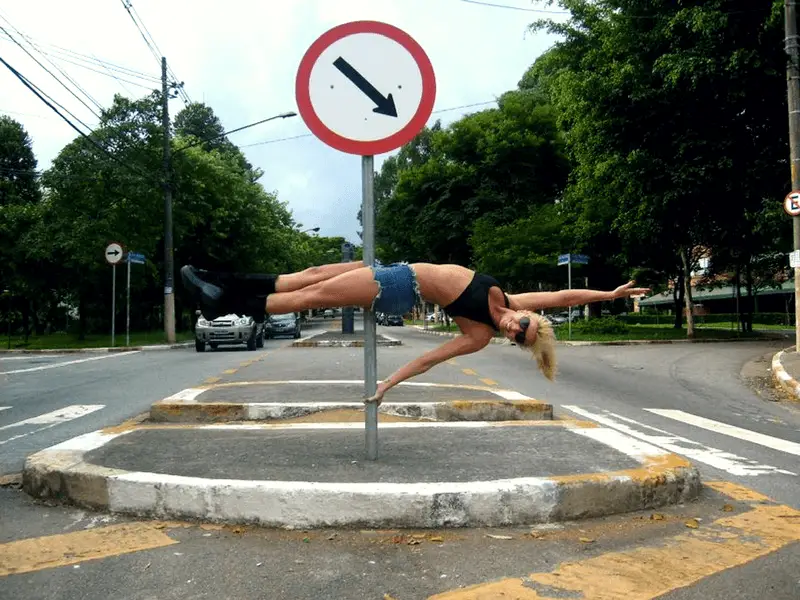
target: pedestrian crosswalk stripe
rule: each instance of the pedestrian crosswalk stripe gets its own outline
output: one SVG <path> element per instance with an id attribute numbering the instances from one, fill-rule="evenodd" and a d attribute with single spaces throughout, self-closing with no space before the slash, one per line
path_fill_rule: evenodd
<path id="1" fill-rule="evenodd" d="M 777 473 L 796 476 L 797 473 L 766 464 L 760 464 L 756 461 L 673 434 L 668 432 L 650 433 L 645 433 L 640 429 L 654 429 L 642 423 L 609 412 L 603 413 L 594 412 L 575 405 L 564 405 L 563 408 L 608 427 L 615 429 L 635 438 L 677 454 L 737 476 L 751 476 Z M 633 427 L 625 423 L 632 423 Z"/>
<path id="2" fill-rule="evenodd" d="M 800 456 L 800 443 L 793 442 L 763 434 L 739 427 L 723 423 L 688 413 L 680 410 L 664 409 L 646 409 L 646 411 L 704 429 L 760 445 L 783 452 Z"/>
<path id="3" fill-rule="evenodd" d="M 93 412 L 103 409 L 106 405 L 73 405 L 64 408 L 27 419 L 15 422 L 4 426 L 0 426 L 0 430 L 5 430 L 33 425 L 43 425 L 45 426 L 20 434 L 16 435 L 4 440 L 0 440 L 0 446 L 16 440 L 51 428 L 65 422 L 85 416 Z"/>

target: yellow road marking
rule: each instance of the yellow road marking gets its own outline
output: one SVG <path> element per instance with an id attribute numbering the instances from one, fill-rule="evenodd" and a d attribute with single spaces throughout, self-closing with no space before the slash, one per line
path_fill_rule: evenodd
<path id="1" fill-rule="evenodd" d="M 234 368 L 232 369 L 228 369 L 223 371 L 222 373 L 228 375 L 236 373 L 238 369 Z"/>
<path id="2" fill-rule="evenodd" d="M 641 547 L 621 552 L 611 552 L 581 561 L 560 563 L 552 572 L 533 573 L 524 578 L 505 579 L 431 596 L 428 600 L 486 600 L 498 598 L 513 598 L 517 600 L 531 600 L 575 595 L 585 600 L 652 600 L 678 588 L 689 586 L 713 574 L 745 564 L 800 540 L 800 512 L 790 507 L 761 503 L 770 500 L 757 492 L 729 482 L 715 482 L 705 484 L 737 501 L 752 502 L 751 510 L 735 516 L 721 518 L 708 525 L 666 539 L 656 547 Z M 540 596 L 537 587 L 543 590 Z"/>
<path id="3" fill-rule="evenodd" d="M 240 367 L 246 367 L 251 365 L 254 361 L 247 361 L 240 363 Z"/>
<path id="4" fill-rule="evenodd" d="M 213 384 L 218 382 L 222 380 L 221 379 L 220 377 L 208 377 L 202 382 L 205 384 Z"/>
<path id="5" fill-rule="evenodd" d="M 464 374 L 473 376 L 478 374 L 473 370 L 464 368 L 466 369 L 462 369 L 462 371 Z"/>
<path id="6" fill-rule="evenodd" d="M 19 540 L 0 545 L 0 576 L 23 573 L 64 566 L 107 557 L 166 546 L 179 543 L 163 533 L 163 524 L 142 522 L 122 524 L 64 534 Z"/>
<path id="7" fill-rule="evenodd" d="M 498 384 L 497 382 L 491 379 L 487 378 L 481 378 L 480 381 L 487 385 L 493 386 Z"/>
<path id="8" fill-rule="evenodd" d="M 458 362 L 454 359 L 450 359 L 446 361 L 447 364 L 454 365 L 454 366 L 458 365 Z"/>

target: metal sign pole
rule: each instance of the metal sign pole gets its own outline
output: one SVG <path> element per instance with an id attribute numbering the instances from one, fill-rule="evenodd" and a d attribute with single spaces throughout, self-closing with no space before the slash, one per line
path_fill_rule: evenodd
<path id="1" fill-rule="evenodd" d="M 362 207 L 363 229 L 363 263 L 368 266 L 374 266 L 375 260 L 375 234 L 374 220 L 375 216 L 374 195 L 374 156 L 362 156 Z M 371 397 L 376 393 L 377 385 L 376 325 L 374 311 L 366 309 L 363 316 L 365 334 L 364 357 L 364 365 L 365 389 L 366 397 Z M 365 411 L 365 432 L 366 452 L 368 460 L 376 460 L 378 455 L 378 439 L 377 422 L 378 408 L 377 403 L 371 402 L 366 404 Z"/>
<path id="2" fill-rule="evenodd" d="M 572 259 L 571 252 L 568 256 L 568 289 L 571 290 L 571 265 Z M 568 323 L 569 328 L 568 339 L 572 340 L 571 339 L 571 334 L 572 312 L 572 308 L 570 305 L 568 308 Z"/>
<path id="3" fill-rule="evenodd" d="M 116 271 L 116 266 L 114 263 L 112 266 L 112 308 L 111 331 L 111 346 L 114 347 L 115 345 L 115 318 L 116 312 L 115 301 L 116 295 L 115 291 L 116 277 L 115 269 Z"/>
<path id="4" fill-rule="evenodd" d="M 127 262 L 127 295 L 126 318 L 126 346 L 130 346 L 130 297 L 131 275 L 131 264 L 130 255 L 128 255 Z"/>

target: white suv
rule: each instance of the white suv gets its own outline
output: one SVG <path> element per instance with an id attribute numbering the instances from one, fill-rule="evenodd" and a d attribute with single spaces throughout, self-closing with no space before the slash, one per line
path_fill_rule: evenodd
<path id="1" fill-rule="evenodd" d="M 263 347 L 263 326 L 256 323 L 252 317 L 233 314 L 218 317 L 212 321 L 206 320 L 198 310 L 198 318 L 195 330 L 195 343 L 197 352 L 204 352 L 207 344 L 214 350 L 220 345 L 227 345 L 246 344 L 248 351 Z"/>

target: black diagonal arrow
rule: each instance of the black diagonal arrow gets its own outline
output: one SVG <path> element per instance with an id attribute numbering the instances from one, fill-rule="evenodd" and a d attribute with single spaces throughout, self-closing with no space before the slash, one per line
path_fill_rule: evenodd
<path id="1" fill-rule="evenodd" d="M 393 117 L 397 117 L 396 107 L 391 93 L 386 96 L 384 96 L 363 76 L 351 65 L 344 58 L 340 57 L 334 61 L 333 65 L 377 105 L 373 112 Z"/>
<path id="2" fill-rule="evenodd" d="M 119 251 L 115 249 L 115 250 L 107 252 L 107 255 L 113 255 L 115 256 L 119 254 L 120 253 Z"/>

